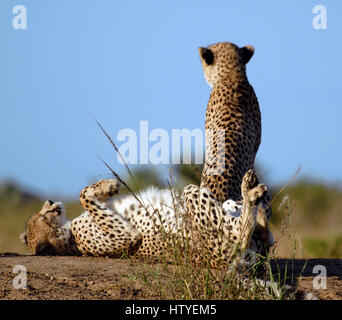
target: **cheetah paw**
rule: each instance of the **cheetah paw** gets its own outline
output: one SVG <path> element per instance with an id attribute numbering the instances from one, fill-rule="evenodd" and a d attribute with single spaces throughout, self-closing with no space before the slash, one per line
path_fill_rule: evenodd
<path id="1" fill-rule="evenodd" d="M 257 200 L 262 198 L 267 190 L 267 187 L 263 184 L 259 184 L 258 186 L 248 191 L 248 198 L 252 203 L 256 203 Z"/>
<path id="2" fill-rule="evenodd" d="M 104 180 L 101 180 L 95 184 L 94 189 L 95 195 L 98 200 L 102 202 L 102 200 L 106 200 L 111 197 L 112 197 L 117 194 L 118 194 L 120 185 L 118 180 L 112 179 L 108 179 Z"/>
<path id="3" fill-rule="evenodd" d="M 242 180 L 241 189 L 241 193 L 243 198 L 245 198 L 246 197 L 248 192 L 252 189 L 258 185 L 258 181 L 255 170 L 253 169 L 249 169 L 245 174 Z"/>
<path id="4" fill-rule="evenodd" d="M 83 189 L 80 196 L 81 199 L 91 199 L 96 198 L 99 202 L 104 202 L 115 195 L 118 194 L 120 185 L 119 181 L 114 179 L 103 179 L 92 185 Z"/>

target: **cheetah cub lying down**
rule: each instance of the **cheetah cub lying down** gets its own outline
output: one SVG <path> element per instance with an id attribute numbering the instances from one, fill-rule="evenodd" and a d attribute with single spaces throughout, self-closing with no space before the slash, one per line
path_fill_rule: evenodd
<path id="1" fill-rule="evenodd" d="M 158 256 L 162 254 L 166 247 L 170 247 L 175 239 L 187 239 L 190 247 L 195 248 L 194 259 L 198 260 L 207 253 L 212 266 L 231 263 L 237 248 L 242 252 L 246 252 L 241 263 L 252 263 L 258 254 L 264 254 L 272 244 L 272 235 L 269 230 L 263 199 L 267 190 L 265 185 L 260 184 L 256 187 L 251 188 L 256 178 L 254 170 L 249 170 L 244 176 L 241 189 L 243 199 L 241 203 L 229 200 L 221 206 L 207 189 L 200 189 L 196 186 L 189 186 L 184 189 L 183 196 L 178 196 L 173 190 L 159 190 L 153 187 L 146 190 L 136 197 L 129 195 L 123 197 L 119 195 L 119 182 L 113 179 L 101 180 L 94 184 L 83 189 L 80 194 L 80 200 L 85 212 L 71 221 L 67 220 L 64 205 L 60 202 L 46 201 L 40 211 L 32 216 L 27 223 L 26 230 L 20 237 L 34 255 L 84 255 L 118 257 L 124 253 L 141 258 Z M 194 207 L 197 202 L 202 199 L 200 206 Z M 205 211 L 197 212 L 199 207 Z"/>

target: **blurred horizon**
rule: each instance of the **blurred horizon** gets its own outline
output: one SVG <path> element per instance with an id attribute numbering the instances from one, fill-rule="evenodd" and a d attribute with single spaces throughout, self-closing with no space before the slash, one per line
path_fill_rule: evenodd
<path id="1" fill-rule="evenodd" d="M 280 188 L 271 190 L 272 194 L 272 214 L 269 225 L 278 245 L 273 249 L 277 257 L 298 258 L 309 258 L 320 257 L 333 258 L 340 257 L 342 253 L 342 236 L 340 231 L 342 223 L 342 191 L 329 186 L 325 186 L 319 183 L 302 181 L 290 185 L 284 190 Z M 14 252 L 24 254 L 30 253 L 28 248 L 19 241 L 19 235 L 24 229 L 25 224 L 32 214 L 39 211 L 43 204 L 42 199 L 38 198 L 28 190 L 23 190 L 14 184 L 0 184 L 0 200 L 2 204 L 0 211 L 1 222 L 0 227 L 0 252 Z M 149 183 L 158 186 L 165 185 L 160 175 L 152 169 L 146 167 L 133 172 L 134 182 L 128 178 L 128 174 L 122 177 L 130 186 L 134 193 L 139 196 L 139 191 Z M 200 177 L 196 173 L 192 166 L 186 165 L 180 165 L 173 168 L 172 176 L 176 178 L 176 183 L 180 190 L 185 186 L 193 183 L 198 185 Z M 77 197 L 68 200 L 62 199 L 66 209 L 67 218 L 72 219 L 78 216 L 84 211 Z M 122 186 L 120 190 L 120 195 L 129 192 Z"/>
<path id="2" fill-rule="evenodd" d="M 191 181 L 192 177 L 195 173 L 190 165 L 169 165 L 171 166 L 161 165 L 165 168 L 160 169 L 159 166 L 147 165 L 135 165 L 129 167 L 133 176 L 138 182 L 138 188 L 135 190 L 145 190 L 149 185 L 154 185 L 160 188 L 168 188 L 168 183 L 170 180 L 170 170 L 172 175 L 172 182 L 176 182 L 176 186 L 180 191 L 189 183 L 195 183 L 199 185 L 198 181 Z M 79 191 L 74 194 L 65 194 L 56 192 L 46 193 L 34 188 L 26 186 L 18 180 L 9 178 L 0 180 L 0 190 L 8 188 L 16 190 L 24 195 L 26 195 L 30 198 L 36 198 L 42 201 L 49 199 L 56 201 L 74 201 L 78 202 L 79 193 L 85 186 L 89 185 L 98 180 L 103 179 L 115 179 L 115 177 L 108 169 L 108 173 L 99 174 L 98 177 L 90 178 L 87 183 L 79 187 Z M 257 170 L 258 176 L 261 182 L 266 184 L 272 192 L 277 192 L 283 188 L 282 194 L 285 195 L 288 189 L 295 188 L 301 185 L 315 186 L 319 186 L 325 189 L 331 189 L 342 192 L 342 182 L 335 183 L 331 181 L 325 181 L 308 176 L 300 176 L 300 168 L 298 174 L 294 173 L 287 181 L 283 181 L 277 184 L 270 185 L 268 182 L 269 180 L 268 172 L 261 167 L 257 165 Z M 117 172 L 122 180 L 126 182 L 129 186 L 134 188 L 134 184 L 126 168 L 119 173 Z M 128 191 L 121 187 L 121 194 L 125 190 L 124 193 Z M 188 173 L 183 177 L 184 170 Z"/>

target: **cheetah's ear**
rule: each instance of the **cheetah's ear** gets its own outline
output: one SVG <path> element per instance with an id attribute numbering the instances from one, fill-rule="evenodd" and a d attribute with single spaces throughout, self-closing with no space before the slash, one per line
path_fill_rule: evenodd
<path id="1" fill-rule="evenodd" d="M 207 65 L 211 65 L 212 64 L 214 60 L 214 56 L 213 52 L 209 49 L 208 48 L 200 47 L 199 50 L 200 55 L 202 59 L 206 62 Z"/>
<path id="2" fill-rule="evenodd" d="M 240 48 L 241 56 L 244 64 L 247 64 L 253 55 L 255 50 L 253 46 L 251 45 L 247 45 L 247 46 Z"/>

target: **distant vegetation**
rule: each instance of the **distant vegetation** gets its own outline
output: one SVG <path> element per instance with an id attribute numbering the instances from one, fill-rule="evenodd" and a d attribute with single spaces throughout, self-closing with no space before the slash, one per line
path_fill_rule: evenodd
<path id="1" fill-rule="evenodd" d="M 275 250 L 275 256 L 303 258 L 328 257 L 334 258 L 342 256 L 342 190 L 316 182 L 307 180 L 299 180 L 289 186 L 279 194 L 281 187 L 273 188 L 272 193 L 275 198 L 272 204 L 273 214 L 271 221 L 271 227 L 276 239 L 279 238 L 279 242 Z M 19 234 L 24 231 L 26 221 L 32 214 L 40 209 L 45 199 L 41 199 L 36 195 L 24 190 L 18 185 L 12 182 L 4 182 L 0 187 L 0 252 L 9 252 L 28 253 L 26 247 L 19 242 Z M 162 187 L 168 187 L 166 179 L 161 179 L 159 173 L 150 167 L 133 171 L 134 182 L 128 175 L 121 178 L 129 184 L 134 191 L 138 190 L 152 184 Z M 194 168 L 190 165 L 180 165 L 172 167 L 171 174 L 180 190 L 186 185 L 190 183 L 198 184 L 200 177 Z M 66 202 L 67 215 L 70 219 L 79 215 L 83 211 L 77 198 L 74 202 Z M 124 187 L 121 192 L 125 192 Z"/>

